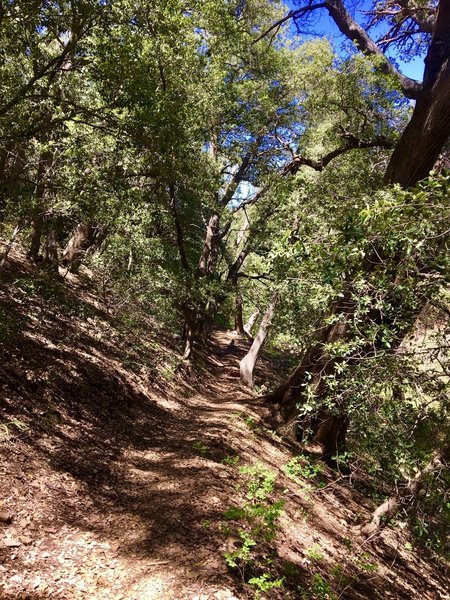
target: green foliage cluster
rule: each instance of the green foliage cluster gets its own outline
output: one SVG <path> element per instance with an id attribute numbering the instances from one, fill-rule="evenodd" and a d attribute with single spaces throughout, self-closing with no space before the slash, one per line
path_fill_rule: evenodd
<path id="1" fill-rule="evenodd" d="M 278 577 L 271 567 L 272 562 L 266 548 L 268 542 L 274 539 L 277 531 L 277 523 L 282 513 L 284 500 L 271 500 L 278 475 L 260 464 L 240 467 L 239 471 L 246 477 L 246 501 L 240 506 L 232 507 L 225 512 L 224 517 L 229 521 L 235 521 L 240 523 L 240 527 L 236 531 L 239 541 L 236 549 L 226 552 L 224 556 L 227 564 L 231 569 L 235 569 L 240 573 L 242 580 L 246 582 L 256 590 L 259 598 L 259 592 L 266 592 L 271 589 L 281 587 L 283 583 L 283 578 Z"/>
<path id="2" fill-rule="evenodd" d="M 287 476 L 297 482 L 302 479 L 309 480 L 316 478 L 321 473 L 324 471 L 324 466 L 320 463 L 313 463 L 305 456 L 296 456 L 283 466 L 283 470 Z"/>

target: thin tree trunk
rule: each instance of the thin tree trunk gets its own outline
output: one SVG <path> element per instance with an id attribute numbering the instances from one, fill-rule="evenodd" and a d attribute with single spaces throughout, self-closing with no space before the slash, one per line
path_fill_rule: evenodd
<path id="1" fill-rule="evenodd" d="M 130 248 L 129 253 L 128 261 L 127 266 L 127 273 L 131 273 L 131 272 L 133 265 L 133 253 L 132 248 Z"/>
<path id="2" fill-rule="evenodd" d="M 245 233 L 250 226 L 250 222 L 248 218 L 247 212 L 244 207 L 244 216 L 245 220 L 243 225 L 241 229 L 239 230 L 237 236 L 236 235 L 235 247 L 239 247 L 244 237 Z"/>
<path id="3" fill-rule="evenodd" d="M 58 273 L 58 256 L 56 236 L 55 230 L 52 227 L 48 232 L 46 239 L 44 250 L 44 255 L 43 264 L 50 270 Z"/>
<path id="4" fill-rule="evenodd" d="M 35 215 L 32 224 L 32 235 L 29 250 L 27 254 L 28 258 L 36 261 L 40 258 L 39 253 L 41 245 L 41 240 L 43 228 L 46 199 L 48 192 L 45 179 L 51 167 L 53 159 L 53 154 L 49 150 L 45 150 L 40 157 L 37 175 L 37 181 L 35 194 L 36 202 Z"/>
<path id="5" fill-rule="evenodd" d="M 258 332 L 247 355 L 240 361 L 240 377 L 243 384 L 252 389 L 254 388 L 254 370 L 260 350 L 266 338 L 269 329 L 271 325 L 278 298 L 278 292 L 274 292 L 271 300 L 265 314 L 264 315 Z"/>
<path id="6" fill-rule="evenodd" d="M 39 214 L 35 216 L 32 222 L 32 234 L 29 249 L 27 255 L 28 258 L 37 262 L 40 256 L 39 253 L 41 245 L 41 240 L 43 228 L 43 214 Z"/>
<path id="7" fill-rule="evenodd" d="M 213 212 L 209 220 L 206 233 L 205 240 L 197 268 L 197 272 L 198 276 L 212 275 L 215 271 L 218 255 L 220 238 L 219 227 L 220 218 L 218 212 Z"/>
<path id="8" fill-rule="evenodd" d="M 239 335 L 244 336 L 245 332 L 243 320 L 243 301 L 241 291 L 240 293 L 239 289 L 236 295 L 235 306 L 235 329 Z"/>
<path id="9" fill-rule="evenodd" d="M 3 255 L 0 262 L 0 267 L 4 266 L 7 260 L 9 253 L 11 250 L 18 235 L 22 229 L 23 229 L 24 225 L 23 223 L 19 222 L 15 227 L 12 235 L 4 250 Z"/>
<path id="10" fill-rule="evenodd" d="M 450 445 L 442 449 L 435 451 L 432 457 L 425 467 L 412 479 L 407 484 L 399 493 L 389 498 L 384 502 L 373 512 L 372 517 L 369 523 L 362 527 L 361 531 L 364 535 L 369 536 L 376 532 L 383 524 L 387 524 L 392 517 L 397 513 L 401 506 L 408 498 L 414 500 L 425 484 L 427 476 L 434 473 L 441 468 L 445 468 L 445 462 L 450 460 Z"/>
<path id="11" fill-rule="evenodd" d="M 185 319 L 183 331 L 184 342 L 185 342 L 183 357 L 183 360 L 189 360 L 192 355 L 196 330 L 196 323 L 191 311 L 188 307 L 185 307 L 184 310 Z"/>
<path id="12" fill-rule="evenodd" d="M 252 338 L 252 329 L 258 317 L 260 312 L 258 308 L 252 314 L 249 319 L 244 325 L 244 330 L 247 335 L 251 338 Z"/>

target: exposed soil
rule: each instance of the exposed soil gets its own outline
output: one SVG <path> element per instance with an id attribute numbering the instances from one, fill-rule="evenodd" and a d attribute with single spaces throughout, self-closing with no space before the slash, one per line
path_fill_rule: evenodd
<path id="1" fill-rule="evenodd" d="M 13 254 L 7 271 L 3 273 L 0 294 L 0 514 L 0 597 L 6 599 L 157 599 L 222 600 L 254 597 L 254 590 L 243 583 L 239 573 L 227 568 L 223 554 L 235 543 L 231 529 L 239 524 L 224 520 L 224 511 L 244 501 L 243 476 L 238 466 L 262 463 L 278 474 L 275 496 L 286 500 L 276 538 L 260 549 L 285 576 L 285 586 L 261 595 L 266 598 L 313 598 L 311 583 L 335 569 L 333 584 L 336 597 L 352 599 L 381 598 L 438 600 L 450 597 L 448 565 L 410 548 L 402 522 L 367 541 L 359 534 L 359 525 L 367 520 L 374 504 L 360 492 L 364 481 L 325 471 L 320 477 L 321 486 L 302 484 L 286 477 L 282 470 L 297 448 L 267 428 L 268 407 L 239 385 L 238 363 L 249 345 L 230 332 L 217 331 L 199 363 L 189 369 L 180 363 L 177 343 L 150 320 L 133 331 L 105 309 L 85 278 L 69 275 L 58 284 L 33 270 L 18 252 Z M 271 370 L 274 377 L 280 364 L 267 357 L 259 367 L 259 380 Z M 375 567 L 361 567 L 364 560 Z"/>

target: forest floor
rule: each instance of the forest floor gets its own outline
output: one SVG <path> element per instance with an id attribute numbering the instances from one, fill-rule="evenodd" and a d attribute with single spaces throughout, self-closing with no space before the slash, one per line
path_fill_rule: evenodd
<path id="1" fill-rule="evenodd" d="M 141 324 L 129 317 L 119 319 L 92 290 L 87 273 L 57 281 L 31 267 L 17 251 L 1 275 L 0 308 L 0 599 L 228 600 L 258 597 L 257 584 L 248 585 L 249 576 L 267 576 L 284 578 L 281 586 L 260 594 L 260 598 L 381 598 L 435 600 L 449 598 L 449 569 L 445 562 L 413 548 L 402 521 L 367 541 L 360 533 L 359 525 L 366 522 L 376 502 L 367 497 L 364 475 L 346 477 L 317 466 L 313 456 L 305 464 L 304 474 L 310 479 L 288 477 L 284 470 L 298 448 L 270 430 L 268 407 L 239 384 L 238 364 L 249 345 L 232 332 L 216 331 L 211 344 L 190 369 L 180 362 L 177 343 L 150 320 Z M 239 550 L 238 530 L 250 533 L 251 523 L 241 515 L 224 517 L 228 509 L 245 505 L 248 486 L 263 479 L 241 472 L 240 467 L 262 465 L 278 477 L 261 504 L 269 508 L 279 499 L 285 502 L 272 540 L 259 537 L 253 547 L 254 566 L 241 573 L 228 567 L 223 554 Z M 277 359 L 266 356 L 259 365 L 258 380 L 281 370 Z"/>

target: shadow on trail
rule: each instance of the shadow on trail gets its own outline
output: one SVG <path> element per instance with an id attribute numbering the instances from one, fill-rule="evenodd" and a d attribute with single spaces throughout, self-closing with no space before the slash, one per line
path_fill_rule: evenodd
<path id="1" fill-rule="evenodd" d="M 5 295 L 0 298 L 0 310 L 9 317 L 3 344 L 4 360 L 0 368 L 0 415 L 2 419 L 13 417 L 28 424 L 28 433 L 19 446 L 33 461 L 43 457 L 57 474 L 70 477 L 75 487 L 61 485 L 58 494 L 52 496 L 51 488 L 37 499 L 47 503 L 47 518 L 59 526 L 67 525 L 114 545 L 120 558 L 146 561 L 161 560 L 168 571 L 186 568 L 219 581 L 226 575 L 223 557 L 224 534 L 220 531 L 224 513 L 239 494 L 234 488 L 238 478 L 236 468 L 223 463 L 226 457 L 244 455 L 264 462 L 275 470 L 280 471 L 279 457 L 275 453 L 285 454 L 296 445 L 273 436 L 259 419 L 265 407 L 239 384 L 239 363 L 250 344 L 222 331 L 215 331 L 207 370 L 184 383 L 181 378 L 156 384 L 146 375 L 128 369 L 123 363 L 123 348 L 107 336 L 100 340 L 88 329 L 79 327 L 88 318 L 98 317 L 114 328 L 111 317 L 70 291 L 66 291 L 65 313 L 55 312 L 62 292 L 56 285 L 55 303 L 44 307 L 39 295 L 15 299 Z M 326 511 L 331 511 L 331 502 L 325 499 L 312 505 L 303 492 L 292 487 L 286 514 L 292 524 L 290 534 L 269 549 L 278 561 L 294 561 L 299 585 L 304 585 L 307 570 L 303 561 L 307 536 L 322 535 L 345 561 L 348 550 L 336 514 L 327 519 Z M 340 596 L 345 599 L 381 598 L 388 590 L 392 598 L 407 598 L 411 590 L 400 581 L 386 581 L 381 574 L 360 577 Z M 385 545 L 386 563 L 397 560 L 396 572 L 422 591 L 422 598 L 431 598 L 420 576 L 406 561 L 401 562 L 392 546 Z M 309 519 L 304 540 L 295 538 L 301 508 Z M 318 572 L 329 572 L 336 560 L 329 557 L 316 567 Z M 41 600 L 52 597 L 51 593 L 29 592 L 27 598 Z M 26 549 L 17 550 L 17 564 L 24 560 Z M 445 589 L 446 574 L 433 574 Z M 354 496 L 341 502 L 357 508 Z M 31 377 L 13 365 L 26 365 Z M 24 290 L 29 279 L 26 272 L 22 274 Z M 263 380 L 267 363 L 257 372 Z M 32 483 L 24 476 L 24 490 Z M 2 594 L 8 600 L 17 596 Z M 342 508 L 335 511 L 342 517 Z"/>

